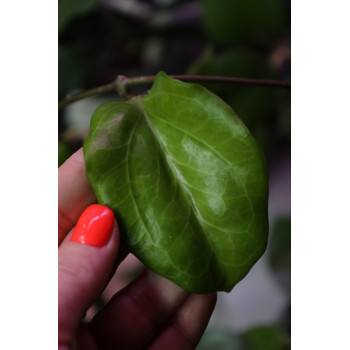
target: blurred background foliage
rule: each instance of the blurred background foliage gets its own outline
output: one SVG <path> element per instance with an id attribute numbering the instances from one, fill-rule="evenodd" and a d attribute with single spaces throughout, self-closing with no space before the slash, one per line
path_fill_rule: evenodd
<path id="1" fill-rule="evenodd" d="M 109 83 L 121 74 L 127 76 L 153 75 L 162 70 L 169 74 L 195 74 L 283 80 L 290 81 L 291 67 L 290 21 L 291 9 L 290 0 L 121 0 L 58 0 L 58 100 L 69 94 Z M 231 105 L 261 145 L 271 168 L 282 159 L 289 159 L 290 149 L 290 89 L 255 86 L 211 83 L 204 85 Z M 212 349 L 288 349 L 290 336 L 289 313 L 284 310 L 281 319 L 273 325 L 256 325 L 243 333 L 209 328 L 198 347 L 199 350 Z M 66 158 L 81 146 L 88 132 L 90 118 L 94 109 L 104 101 L 120 99 L 116 93 L 105 96 L 94 96 L 72 104 L 58 113 L 58 165 L 62 164 Z M 285 215 L 272 222 L 267 256 L 268 266 L 290 299 L 290 215 Z M 134 89 L 134 93 L 144 93 L 148 87 L 143 86 Z"/>

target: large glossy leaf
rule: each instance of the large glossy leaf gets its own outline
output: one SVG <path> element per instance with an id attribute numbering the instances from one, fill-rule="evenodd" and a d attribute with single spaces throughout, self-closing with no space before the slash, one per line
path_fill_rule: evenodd
<path id="1" fill-rule="evenodd" d="M 237 282 L 242 279 L 265 250 L 268 229 L 267 208 L 268 183 L 266 165 L 260 149 L 246 128 L 228 105 L 200 85 L 184 83 L 170 78 L 163 73 L 159 73 L 149 94 L 144 98 L 137 98 L 124 102 L 110 102 L 99 107 L 92 116 L 90 133 L 84 145 L 84 150 L 87 174 L 99 202 L 113 208 L 121 226 L 122 238 L 127 246 L 145 265 L 191 292 L 204 293 L 220 290 L 230 291 Z"/>

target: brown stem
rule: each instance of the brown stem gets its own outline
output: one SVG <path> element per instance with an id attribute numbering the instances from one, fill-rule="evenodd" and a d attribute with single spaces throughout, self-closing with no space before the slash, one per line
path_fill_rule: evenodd
<path id="1" fill-rule="evenodd" d="M 209 82 L 224 83 L 245 84 L 252 85 L 290 88 L 290 82 L 283 81 L 269 80 L 258 79 L 242 78 L 235 77 L 215 76 L 186 75 L 168 75 L 172 78 L 183 81 L 196 82 Z M 126 82 L 127 86 L 140 85 L 138 84 L 152 83 L 156 76 L 142 76 L 144 77 L 126 78 Z"/>
<path id="2" fill-rule="evenodd" d="M 119 74 L 116 80 L 108 84 L 68 96 L 58 103 L 58 109 L 60 110 L 69 104 L 84 98 L 113 91 L 117 91 L 121 97 L 127 99 L 131 96 L 128 91 L 131 86 L 145 84 L 149 84 L 154 81 L 156 76 L 144 76 L 128 78 Z M 186 75 L 168 75 L 173 78 L 184 81 L 197 82 L 208 82 L 242 84 L 271 87 L 290 88 L 290 82 L 283 81 L 256 79 L 234 77 L 214 76 Z"/>

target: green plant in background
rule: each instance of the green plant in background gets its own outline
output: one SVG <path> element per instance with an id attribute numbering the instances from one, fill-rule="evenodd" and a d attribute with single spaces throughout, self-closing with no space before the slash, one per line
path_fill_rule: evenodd
<path id="1" fill-rule="evenodd" d="M 267 0 L 263 1 L 257 0 L 223 0 L 219 1 L 213 0 L 203 0 L 204 8 L 204 23 L 211 37 L 220 43 L 226 44 L 255 45 L 265 45 L 276 39 L 280 38 L 284 31 L 286 19 L 282 1 L 276 0 Z"/>
<path id="2" fill-rule="evenodd" d="M 254 327 L 245 332 L 238 334 L 234 334 L 230 331 L 216 330 L 211 330 L 206 332 L 198 345 L 197 350 L 213 350 L 217 349 L 224 350 L 284 350 L 288 349 L 288 344 L 286 341 L 286 335 L 284 331 L 277 327 L 264 325 Z"/>
<path id="3" fill-rule="evenodd" d="M 291 221 L 290 217 L 286 217 L 284 216 L 277 219 L 271 231 L 270 238 L 269 255 L 268 253 L 270 267 L 275 273 L 275 275 L 281 286 L 285 289 L 288 294 L 290 294 L 291 284 L 290 280 L 291 278 Z"/>

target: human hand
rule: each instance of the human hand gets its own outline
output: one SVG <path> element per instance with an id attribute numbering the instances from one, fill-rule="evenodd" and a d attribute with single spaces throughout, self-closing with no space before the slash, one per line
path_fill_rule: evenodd
<path id="1" fill-rule="evenodd" d="M 206 327 L 216 302 L 216 294 L 201 295 L 189 294 L 173 283 L 149 271 L 145 272 L 111 299 L 89 323 L 82 323 L 85 313 L 103 291 L 112 276 L 117 265 L 121 260 L 120 253 L 116 260 L 119 249 L 119 230 L 111 210 L 101 205 L 92 205 L 96 199 L 86 177 L 82 149 L 80 149 L 59 168 L 58 179 L 58 338 L 58 349 L 106 350 L 111 349 L 125 350 L 142 349 L 156 350 L 161 349 L 194 349 Z M 73 228 L 80 216 L 75 231 Z"/>

